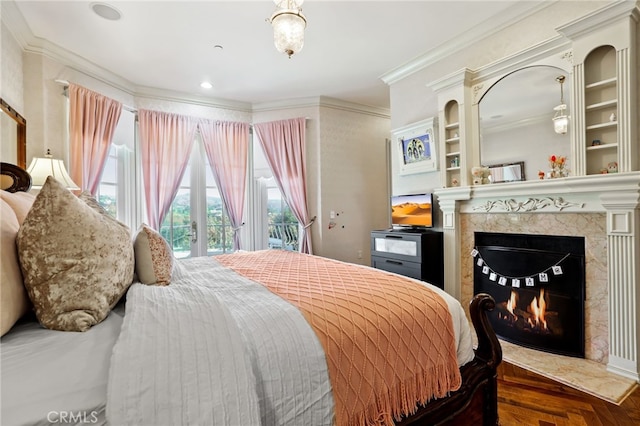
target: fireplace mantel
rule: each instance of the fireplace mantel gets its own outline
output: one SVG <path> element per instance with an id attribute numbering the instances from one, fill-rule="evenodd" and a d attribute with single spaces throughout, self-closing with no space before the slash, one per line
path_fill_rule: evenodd
<path id="1" fill-rule="evenodd" d="M 519 215 L 540 214 L 563 214 L 567 213 L 591 215 L 600 213 L 606 222 L 606 249 L 598 255 L 606 257 L 606 287 L 608 294 L 608 338 L 607 369 L 640 382 L 640 284 L 640 171 L 613 174 L 578 176 L 554 179 L 444 188 L 435 190 L 442 216 L 442 223 L 444 234 L 445 290 L 461 300 L 462 289 L 462 256 L 468 255 L 463 249 L 469 243 L 462 240 L 461 219 L 462 214 L 483 215 L 488 219 L 503 214 L 516 221 Z M 589 229 L 578 229 L 580 233 L 589 234 Z M 537 232 L 544 234 L 544 229 L 538 229 Z"/>
<path id="2" fill-rule="evenodd" d="M 582 176 L 551 179 L 448 188 L 437 189 L 435 193 L 445 216 L 445 228 L 447 211 L 452 203 L 459 203 L 460 211 L 466 213 L 491 213 L 576 212 L 580 213 L 593 212 L 605 212 L 608 207 L 637 208 L 640 203 L 640 172 Z M 549 200 L 556 201 L 551 203 L 542 202 L 531 208 L 524 204 L 530 200 Z M 489 210 L 485 209 L 487 202 L 497 204 Z M 525 205 L 518 210 L 514 208 L 509 209 L 509 205 Z M 502 203 L 507 207 L 501 208 Z"/>

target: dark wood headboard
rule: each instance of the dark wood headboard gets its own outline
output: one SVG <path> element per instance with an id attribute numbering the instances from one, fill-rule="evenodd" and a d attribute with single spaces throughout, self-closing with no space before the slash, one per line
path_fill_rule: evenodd
<path id="1" fill-rule="evenodd" d="M 31 177 L 27 171 L 13 164 L 0 162 L 0 188 L 9 192 L 27 192 L 31 187 L 32 181 Z"/>

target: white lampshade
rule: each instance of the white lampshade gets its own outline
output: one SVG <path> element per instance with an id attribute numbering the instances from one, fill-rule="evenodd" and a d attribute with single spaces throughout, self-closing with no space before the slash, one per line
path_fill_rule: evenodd
<path id="1" fill-rule="evenodd" d="M 57 159 L 53 159 L 51 155 L 47 153 L 44 158 L 38 157 L 33 158 L 27 170 L 32 179 L 32 189 L 40 189 L 44 184 L 48 176 L 52 176 L 70 190 L 78 190 L 80 189 L 71 178 L 68 173 L 62 160 Z"/>
<path id="2" fill-rule="evenodd" d="M 302 50 L 304 43 L 304 31 L 306 27 L 306 20 L 300 9 L 279 9 L 272 15 L 271 20 L 274 32 L 274 43 L 277 50 L 286 54 L 290 57 L 294 54 Z"/>

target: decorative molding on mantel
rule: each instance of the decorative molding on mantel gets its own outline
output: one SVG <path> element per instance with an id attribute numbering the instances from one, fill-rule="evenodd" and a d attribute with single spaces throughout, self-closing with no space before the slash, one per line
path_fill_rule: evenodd
<path id="1" fill-rule="evenodd" d="M 561 211 L 566 208 L 571 207 L 584 207 L 584 203 L 573 203 L 565 201 L 562 197 L 546 197 L 544 198 L 529 198 L 523 202 L 520 202 L 513 199 L 506 199 L 502 200 L 488 201 L 484 204 L 479 206 L 474 206 L 472 210 L 480 210 L 484 212 L 489 212 L 494 209 L 509 212 L 530 212 L 537 211 L 548 208 L 552 208 Z"/>
<path id="2" fill-rule="evenodd" d="M 437 189 L 435 191 L 441 210 L 452 212 L 459 209 L 453 207 L 452 202 L 461 203 L 459 211 L 466 213 L 479 213 L 493 211 L 500 213 L 523 213 L 546 212 L 552 209 L 563 212 L 568 211 L 585 213 L 592 212 L 602 212 L 613 206 L 640 208 L 640 172 L 612 174 L 581 176 L 544 180 L 516 182 Z M 547 200 L 548 206 L 543 204 L 534 200 Z M 488 205 L 493 206 L 487 210 Z"/>

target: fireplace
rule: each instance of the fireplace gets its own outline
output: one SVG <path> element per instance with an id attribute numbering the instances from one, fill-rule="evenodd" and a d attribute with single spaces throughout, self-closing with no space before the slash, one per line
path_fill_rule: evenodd
<path id="1" fill-rule="evenodd" d="M 474 293 L 484 292 L 493 296 L 496 301 L 496 307 L 490 316 L 490 321 L 497 334 L 505 340 L 524 346 L 553 353 L 585 358 L 585 241 L 582 237 L 476 232 L 472 254 L 474 261 Z"/>

